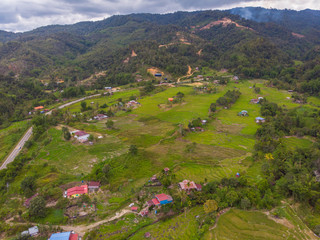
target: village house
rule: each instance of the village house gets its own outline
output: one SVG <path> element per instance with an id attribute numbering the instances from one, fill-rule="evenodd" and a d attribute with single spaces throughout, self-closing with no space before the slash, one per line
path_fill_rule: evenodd
<path id="1" fill-rule="evenodd" d="M 254 104 L 258 104 L 259 103 L 259 99 L 252 99 L 251 98 L 250 103 Z"/>
<path id="2" fill-rule="evenodd" d="M 82 196 L 80 195 L 88 194 L 88 185 L 80 185 L 82 186 L 78 186 L 67 189 L 67 191 L 65 191 L 65 193 L 64 197 L 71 198 L 76 198 Z"/>
<path id="3" fill-rule="evenodd" d="M 45 107 L 43 106 L 37 106 L 39 107 L 34 107 L 34 110 L 38 111 L 36 110 L 41 110 Z"/>
<path id="4" fill-rule="evenodd" d="M 76 131 L 71 132 L 78 141 L 83 143 L 87 141 L 88 141 L 90 134 L 87 133 L 83 131 L 76 130 Z"/>
<path id="5" fill-rule="evenodd" d="M 89 181 L 88 184 L 88 191 L 91 192 L 95 192 L 99 190 L 100 186 L 100 182 L 94 181 Z"/>
<path id="6" fill-rule="evenodd" d="M 243 110 L 239 112 L 238 115 L 239 116 L 249 116 L 248 113 L 248 111 L 244 110 Z"/>
<path id="7" fill-rule="evenodd" d="M 73 232 L 63 232 L 59 233 L 53 233 L 49 239 L 50 240 L 78 240 L 78 234 L 76 234 Z"/>
<path id="8" fill-rule="evenodd" d="M 132 206 L 131 209 L 131 211 L 136 212 L 138 211 L 138 207 L 134 206 Z"/>
<path id="9" fill-rule="evenodd" d="M 20 234 L 23 236 L 35 236 L 39 234 L 39 230 L 37 226 L 33 226 L 35 227 L 32 227 L 25 231 Z"/>
<path id="10" fill-rule="evenodd" d="M 162 194 L 164 193 L 156 195 L 155 194 L 155 198 L 152 199 L 153 204 L 156 206 L 164 205 L 169 203 L 173 202 L 173 200 L 171 196 L 166 194 Z"/>
<path id="11" fill-rule="evenodd" d="M 108 116 L 104 114 L 99 114 L 96 116 L 94 116 L 94 119 L 97 120 L 102 120 L 108 118 Z"/>
<path id="12" fill-rule="evenodd" d="M 134 107 L 138 105 L 140 105 L 140 103 L 134 100 L 129 101 L 127 104 L 126 102 L 126 107 Z"/>
<path id="13" fill-rule="evenodd" d="M 256 123 L 264 123 L 265 121 L 265 119 L 261 117 L 256 117 L 255 119 Z"/>
<path id="14" fill-rule="evenodd" d="M 139 213 L 141 217 L 147 216 L 149 212 L 147 209 L 145 209 L 143 210 Z"/>
<path id="15" fill-rule="evenodd" d="M 36 194 L 35 194 L 31 197 L 27 199 L 26 200 L 23 205 L 28 208 L 30 205 L 31 200 L 39 195 L 37 192 Z"/>
<path id="16" fill-rule="evenodd" d="M 154 76 L 157 77 L 162 77 L 162 74 L 160 73 L 155 73 Z"/>
<path id="17" fill-rule="evenodd" d="M 158 181 L 157 177 L 158 176 L 154 175 L 150 178 L 150 181 L 154 182 Z"/>
<path id="18" fill-rule="evenodd" d="M 164 173 L 166 173 L 166 174 L 171 170 L 167 167 L 165 168 L 164 169 Z"/>
<path id="19" fill-rule="evenodd" d="M 195 184 L 195 182 L 193 181 L 187 180 L 183 180 L 183 181 L 179 183 L 179 185 L 180 189 L 188 192 L 192 190 L 202 191 L 200 190 L 202 190 L 202 186 L 199 184 Z"/>

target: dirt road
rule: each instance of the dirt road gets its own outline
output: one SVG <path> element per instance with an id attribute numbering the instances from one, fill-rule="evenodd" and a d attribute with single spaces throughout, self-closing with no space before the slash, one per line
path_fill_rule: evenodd
<path id="1" fill-rule="evenodd" d="M 123 209 L 122 211 L 116 213 L 116 215 L 107 219 L 99 221 L 89 225 L 68 226 L 58 226 L 61 228 L 65 231 L 72 231 L 72 230 L 79 234 L 80 236 L 84 236 L 84 234 L 94 228 L 99 226 L 100 225 L 114 220 L 120 218 L 124 215 L 128 213 L 132 213 L 132 211 L 127 209 Z"/>

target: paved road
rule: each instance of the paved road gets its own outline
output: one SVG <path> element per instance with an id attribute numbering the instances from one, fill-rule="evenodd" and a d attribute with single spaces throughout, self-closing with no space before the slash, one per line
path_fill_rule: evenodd
<path id="1" fill-rule="evenodd" d="M 1 164 L 0 170 L 1 170 L 7 167 L 7 165 L 13 161 L 20 152 L 23 147 L 25 144 L 30 138 L 32 134 L 33 127 L 30 127 L 22 138 L 11 153 L 10 154 L 2 165 Z M 71 105 L 89 98 L 97 97 L 101 95 L 102 94 L 96 94 L 94 95 L 93 95 L 79 99 L 69 102 L 58 107 L 58 109 L 62 109 L 63 108 Z M 44 114 L 49 115 L 52 113 L 52 110 Z"/>
<path id="2" fill-rule="evenodd" d="M 16 146 L 11 153 L 7 158 L 0 168 L 0 170 L 6 168 L 7 164 L 11 163 L 19 153 L 23 147 L 26 141 L 28 141 L 32 134 L 32 127 L 30 127 L 22 138 Z"/>

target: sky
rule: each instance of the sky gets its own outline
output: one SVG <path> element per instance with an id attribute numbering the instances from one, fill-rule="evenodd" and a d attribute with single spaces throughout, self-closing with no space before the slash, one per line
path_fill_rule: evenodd
<path id="1" fill-rule="evenodd" d="M 136 13 L 167 13 L 179 11 L 188 11 L 214 9 L 228 9 L 236 7 L 255 6 L 270 8 L 302 10 L 307 8 L 320 10 L 320 5 L 319 0 L 0 0 L 0 30 L 16 32 L 22 32 L 31 30 L 41 26 L 56 24 L 71 24 L 82 21 L 92 21 L 101 20 L 109 17 L 113 15 Z"/>

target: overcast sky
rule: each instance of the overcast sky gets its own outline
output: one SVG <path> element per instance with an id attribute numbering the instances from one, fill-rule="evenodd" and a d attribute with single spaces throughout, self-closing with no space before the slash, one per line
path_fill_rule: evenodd
<path id="1" fill-rule="evenodd" d="M 186 11 L 210 9 L 227 9 L 235 7 L 252 6 L 260 6 L 268 8 L 291 9 L 300 10 L 308 8 L 313 9 L 320 9 L 320 5 L 319 0 L 0 0 L 0 30 L 19 32 L 26 31 L 42 26 L 54 24 L 70 24 L 82 21 L 92 20 L 90 21 L 100 20 L 116 14 L 143 13 L 165 13 L 179 11 Z"/>

